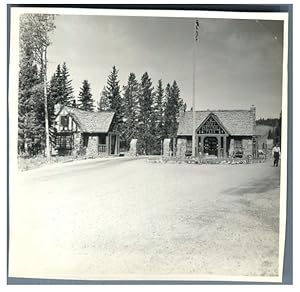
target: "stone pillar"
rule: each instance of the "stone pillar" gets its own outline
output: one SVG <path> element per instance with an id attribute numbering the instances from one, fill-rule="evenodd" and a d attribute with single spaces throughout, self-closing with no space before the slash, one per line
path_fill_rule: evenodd
<path id="1" fill-rule="evenodd" d="M 185 156 L 187 145 L 187 140 L 183 138 L 178 138 L 177 141 L 177 146 L 176 157 L 180 158 L 184 158 Z"/>
<path id="2" fill-rule="evenodd" d="M 73 138 L 73 155 L 78 155 L 80 153 L 81 143 L 81 134 L 79 133 L 74 133 Z"/>
<path id="3" fill-rule="evenodd" d="M 96 136 L 89 136 L 88 145 L 87 144 L 86 155 L 88 157 L 94 157 L 98 156 L 98 137 Z"/>
<path id="4" fill-rule="evenodd" d="M 137 139 L 132 139 L 130 143 L 129 155 L 132 156 L 137 156 Z"/>
<path id="5" fill-rule="evenodd" d="M 118 137 L 119 136 L 115 135 L 115 145 L 114 154 L 117 155 L 118 153 Z"/>
<path id="6" fill-rule="evenodd" d="M 230 157 L 232 157 L 234 152 L 234 139 L 232 138 L 230 138 L 229 154 Z"/>
<path id="7" fill-rule="evenodd" d="M 170 147 L 171 139 L 167 138 L 169 139 L 164 139 L 163 146 L 163 157 L 166 158 L 170 157 L 171 155 Z"/>
<path id="8" fill-rule="evenodd" d="M 243 139 L 242 142 L 243 151 L 243 155 L 245 158 L 249 156 L 252 156 L 252 150 L 253 144 L 251 139 Z"/>
<path id="9" fill-rule="evenodd" d="M 223 144 L 224 154 L 224 158 L 227 158 L 227 137 L 224 135 L 223 141 L 224 145 Z"/>

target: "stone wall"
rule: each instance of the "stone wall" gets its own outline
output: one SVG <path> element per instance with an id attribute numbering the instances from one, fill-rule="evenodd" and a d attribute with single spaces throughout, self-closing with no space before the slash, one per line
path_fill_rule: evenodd
<path id="1" fill-rule="evenodd" d="M 94 157 L 98 156 L 98 137 L 96 136 L 89 136 L 88 145 L 87 144 L 86 155 L 88 157 Z"/>
<path id="2" fill-rule="evenodd" d="M 132 139 L 130 143 L 129 155 L 132 156 L 137 156 L 137 139 Z"/>
<path id="3" fill-rule="evenodd" d="M 164 139 L 163 146 L 163 156 L 166 158 L 171 156 L 171 152 L 170 147 L 171 139 L 167 138 L 169 139 Z"/>
<path id="4" fill-rule="evenodd" d="M 234 152 L 234 139 L 232 138 L 230 138 L 230 143 L 228 153 L 229 151 L 229 157 L 232 157 Z"/>
<path id="5" fill-rule="evenodd" d="M 74 133 L 73 136 L 73 147 L 74 145 L 72 152 L 73 155 L 78 155 L 80 154 L 81 146 L 82 148 L 81 141 L 81 133 Z"/>

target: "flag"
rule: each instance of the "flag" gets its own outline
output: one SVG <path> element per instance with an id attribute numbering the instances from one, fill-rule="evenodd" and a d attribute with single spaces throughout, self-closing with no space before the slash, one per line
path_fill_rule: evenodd
<path id="1" fill-rule="evenodd" d="M 195 26 L 195 41 L 198 41 L 199 29 L 199 23 L 198 19 L 196 19 Z"/>

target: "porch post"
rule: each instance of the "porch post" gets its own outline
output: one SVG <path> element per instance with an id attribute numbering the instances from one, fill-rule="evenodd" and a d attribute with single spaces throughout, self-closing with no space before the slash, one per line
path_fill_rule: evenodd
<path id="1" fill-rule="evenodd" d="M 227 158 L 227 138 L 225 134 L 223 140 L 224 146 L 223 144 L 224 154 L 224 158 Z"/>
<path id="2" fill-rule="evenodd" d="M 221 140 L 220 136 L 217 137 L 218 143 L 218 159 L 220 156 L 220 152 L 221 144 Z"/>
<path id="3" fill-rule="evenodd" d="M 204 155 L 203 154 L 203 138 L 201 134 L 198 136 L 198 146 L 199 144 L 199 137 L 200 139 L 200 146 L 198 152 L 199 153 L 200 151 L 201 155 L 200 156 Z"/>
<path id="4" fill-rule="evenodd" d="M 106 152 L 108 156 L 109 154 L 109 134 L 107 134 L 106 139 Z"/>
<path id="5" fill-rule="evenodd" d="M 109 146 L 109 150 L 108 155 L 111 155 L 111 133 L 109 133 L 109 144 L 108 142 Z"/>
<path id="6" fill-rule="evenodd" d="M 118 138 L 116 134 L 115 135 L 115 148 L 114 153 L 115 155 L 118 154 Z"/>
<path id="7" fill-rule="evenodd" d="M 196 137 L 195 140 L 195 145 L 196 143 L 195 147 L 196 151 L 195 152 L 195 157 L 198 157 L 199 155 L 199 143 L 198 145 L 199 141 L 198 142 L 199 138 L 198 134 L 196 134 L 195 137 Z"/>

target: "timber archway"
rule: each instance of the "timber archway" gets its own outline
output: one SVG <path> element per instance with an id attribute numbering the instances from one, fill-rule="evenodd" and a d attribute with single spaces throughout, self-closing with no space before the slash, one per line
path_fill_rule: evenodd
<path id="1" fill-rule="evenodd" d="M 228 143 L 227 139 L 229 135 L 228 131 L 226 129 L 222 124 L 218 118 L 211 112 L 207 117 L 196 130 L 196 142 L 197 140 L 196 149 L 196 153 L 200 156 L 204 154 L 208 155 L 212 155 L 220 157 L 226 157 L 227 155 Z"/>

